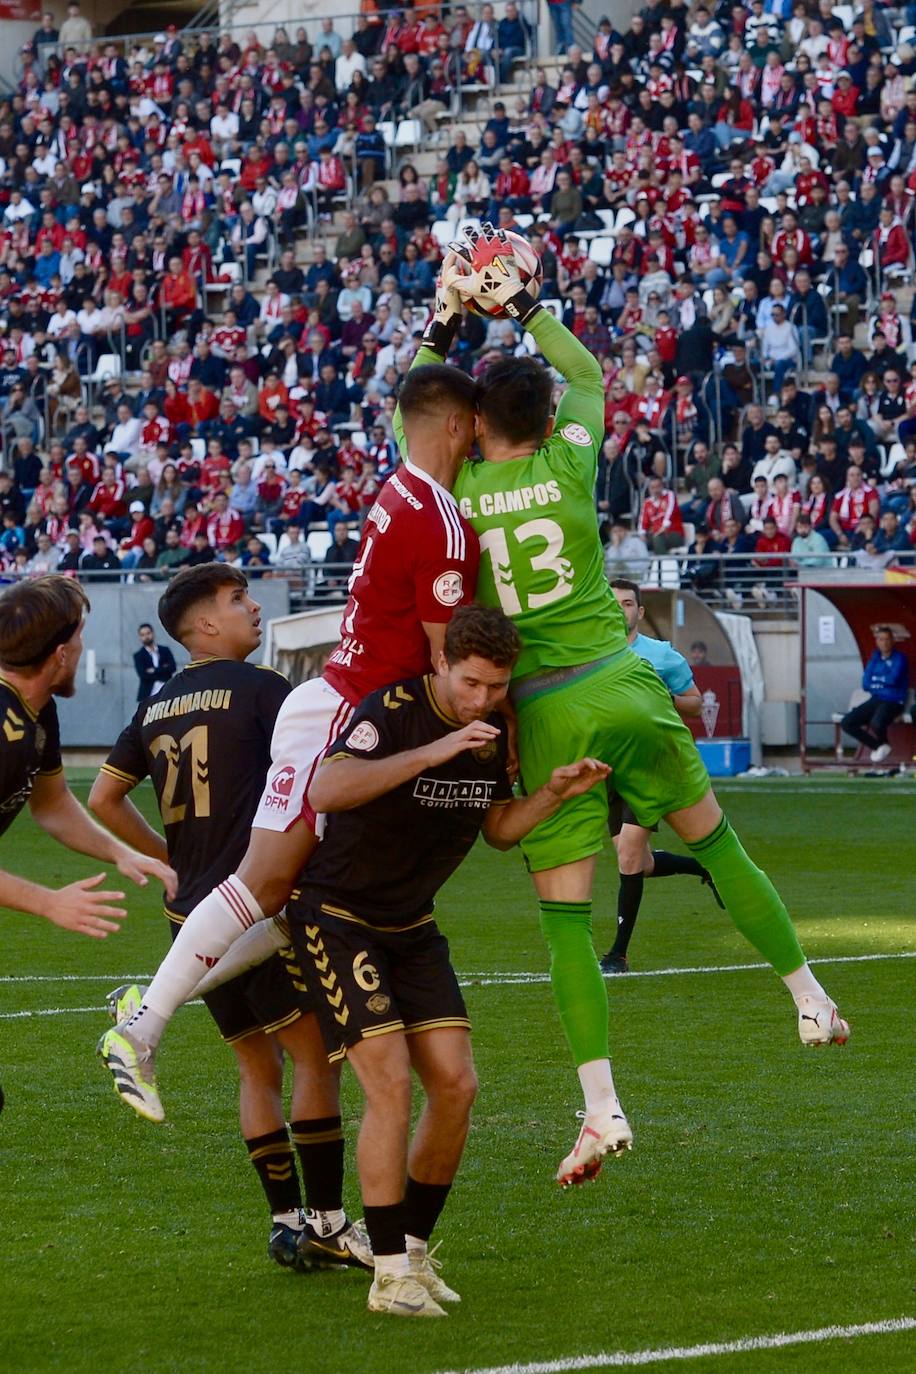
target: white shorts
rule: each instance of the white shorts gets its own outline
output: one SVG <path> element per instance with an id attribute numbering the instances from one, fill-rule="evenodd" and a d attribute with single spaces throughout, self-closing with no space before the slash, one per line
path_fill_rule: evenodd
<path id="1" fill-rule="evenodd" d="M 271 743 L 271 763 L 264 790 L 252 823 L 253 827 L 279 832 L 286 832 L 303 816 L 312 831 L 316 831 L 316 817 L 307 800 L 308 787 L 322 757 L 346 727 L 354 708 L 320 676 L 295 688 L 286 699 L 277 716 Z"/>

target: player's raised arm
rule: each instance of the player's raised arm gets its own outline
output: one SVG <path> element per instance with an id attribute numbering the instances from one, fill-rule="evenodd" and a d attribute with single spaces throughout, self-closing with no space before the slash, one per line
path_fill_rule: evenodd
<path id="1" fill-rule="evenodd" d="M 101 828 L 84 809 L 68 788 L 62 773 L 37 777 L 30 799 L 30 806 L 33 816 L 46 832 L 70 849 L 115 864 L 121 874 L 140 886 L 146 886 L 149 876 L 161 881 L 169 897 L 173 897 L 177 887 L 177 877 L 173 870 L 157 856 L 147 856 Z"/>
<path id="2" fill-rule="evenodd" d="M 505 804 L 491 806 L 483 828 L 484 839 L 493 847 L 502 850 L 513 847 L 539 824 L 553 815 L 566 801 L 587 791 L 594 786 L 605 782 L 611 770 L 604 762 L 591 758 L 584 758 L 574 763 L 555 769 L 547 783 L 528 796 L 517 798 Z"/>
<path id="3" fill-rule="evenodd" d="M 441 364 L 445 361 L 461 322 L 462 314 L 461 298 L 455 289 L 444 284 L 441 275 L 437 280 L 433 312 L 425 328 L 420 347 L 411 364 L 411 368 L 432 364 Z M 395 410 L 392 423 L 395 438 L 402 458 L 408 458 L 401 411 L 399 404 Z"/>
<path id="4" fill-rule="evenodd" d="M 486 307 L 501 307 L 509 317 L 532 334 L 547 362 L 562 374 L 568 385 L 557 412 L 556 427 L 570 422 L 585 428 L 594 448 L 599 449 L 604 439 L 604 394 L 602 369 L 595 357 L 525 289 L 511 245 L 504 232 L 485 223 L 481 232 L 467 231 L 467 245 L 449 256 L 443 264 L 442 281 L 465 299 L 473 299 Z"/>
<path id="5" fill-rule="evenodd" d="M 375 800 L 398 787 L 427 768 L 437 768 L 460 753 L 481 749 L 492 744 L 500 735 L 500 729 L 483 721 L 476 720 L 455 731 L 420 747 L 377 758 L 361 758 L 345 752 L 335 754 L 326 759 L 309 788 L 309 801 L 316 813 L 331 813 L 351 810 Z M 361 726 L 359 719 L 349 737 L 353 740 Z M 362 745 L 358 742 L 352 747 L 362 749 Z"/>

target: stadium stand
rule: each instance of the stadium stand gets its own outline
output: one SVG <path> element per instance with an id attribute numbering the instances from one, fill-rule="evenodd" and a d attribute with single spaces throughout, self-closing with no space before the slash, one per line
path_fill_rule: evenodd
<path id="1" fill-rule="evenodd" d="M 5 578 L 61 569 L 80 576 L 161 578 L 183 561 L 232 558 L 256 576 L 290 574 L 301 602 L 341 597 L 359 526 L 398 459 L 391 428 L 398 387 L 416 350 L 442 255 L 466 218 L 484 216 L 528 234 L 543 257 L 545 301 L 602 361 L 607 381 L 607 429 L 596 495 L 609 571 L 692 588 L 714 604 L 785 609 L 797 570 L 840 562 L 852 570 L 914 560 L 916 541 L 916 351 L 912 338 L 916 164 L 916 54 L 905 10 L 752 0 L 750 6 L 649 3 L 619 31 L 606 18 L 594 29 L 566 3 L 549 5 L 557 51 L 542 51 L 527 5 L 385 9 L 368 0 L 358 17 L 274 32 L 269 48 L 248 29 L 95 38 L 82 18 L 65 34 L 46 20 L 20 56 L 21 79 L 0 105 L 0 550 Z M 535 349 L 509 322 L 466 317 L 454 361 L 476 374 L 492 359 Z"/>

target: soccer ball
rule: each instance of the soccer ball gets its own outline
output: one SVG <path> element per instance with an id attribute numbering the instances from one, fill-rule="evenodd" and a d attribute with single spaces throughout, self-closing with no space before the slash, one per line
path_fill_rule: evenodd
<path id="1" fill-rule="evenodd" d="M 541 259 L 528 240 L 518 233 L 506 230 L 506 237 L 512 247 L 513 255 L 525 288 L 535 299 L 539 295 L 543 284 L 543 267 Z M 499 305 L 489 309 L 472 300 L 464 302 L 469 311 L 487 319 L 506 318 L 506 310 Z M 459 264 L 466 267 L 470 275 L 471 267 L 459 256 Z"/>

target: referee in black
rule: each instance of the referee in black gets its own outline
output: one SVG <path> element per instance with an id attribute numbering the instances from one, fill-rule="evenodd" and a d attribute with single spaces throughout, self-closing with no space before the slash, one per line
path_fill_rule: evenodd
<path id="1" fill-rule="evenodd" d="M 507 850 L 569 799 L 606 780 L 608 766 L 589 758 L 556 770 L 547 784 L 529 797 L 513 798 L 507 770 L 507 728 L 501 707 L 521 644 L 513 623 L 499 611 L 469 605 L 454 612 L 434 675 L 389 686 L 370 695 L 358 708 L 343 736 L 331 747 L 309 790 L 309 801 L 328 818 L 324 837 L 287 909 L 298 954 L 310 970 L 329 1058 L 348 1057 L 367 1099 L 357 1154 L 366 1221 L 376 1263 L 368 1309 L 404 1316 L 444 1316 L 440 1303 L 460 1300 L 437 1274 L 427 1246 L 461 1160 L 476 1088 L 467 1013 L 444 938 L 432 917 L 436 893 L 467 855 L 480 832 L 496 848 Z M 412 1068 L 424 1087 L 426 1102 L 408 1151 Z"/>

